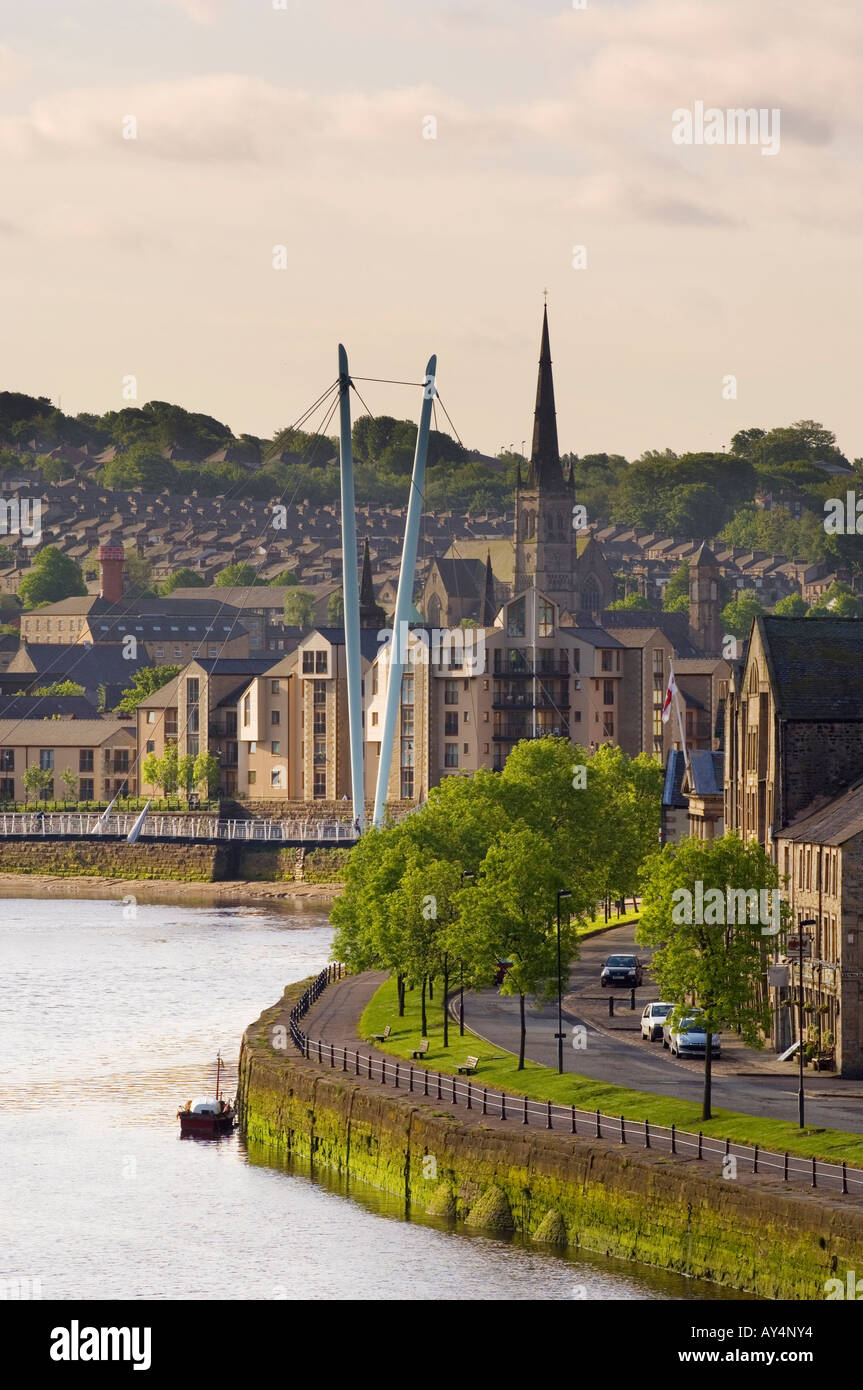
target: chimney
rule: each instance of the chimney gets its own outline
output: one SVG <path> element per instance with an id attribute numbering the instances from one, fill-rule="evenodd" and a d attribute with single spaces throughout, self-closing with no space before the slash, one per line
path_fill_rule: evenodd
<path id="1" fill-rule="evenodd" d="M 123 572 L 125 556 L 123 546 L 116 538 L 112 538 L 106 544 L 99 546 L 100 588 L 99 597 L 113 603 L 120 600 L 123 595 Z"/>

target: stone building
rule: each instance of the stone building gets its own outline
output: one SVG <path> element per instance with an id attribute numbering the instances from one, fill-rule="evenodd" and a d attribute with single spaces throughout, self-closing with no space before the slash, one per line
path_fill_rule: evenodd
<path id="1" fill-rule="evenodd" d="M 39 795 L 42 800 L 62 800 L 70 795 L 62 775 L 70 771 L 74 780 L 71 798 L 81 801 L 108 799 L 116 794 L 135 795 L 137 787 L 136 762 L 136 734 L 133 719 L 33 718 L 0 720 L 0 803 L 33 800 L 33 793 L 27 791 L 24 781 L 25 769 L 34 764 L 51 777 Z"/>

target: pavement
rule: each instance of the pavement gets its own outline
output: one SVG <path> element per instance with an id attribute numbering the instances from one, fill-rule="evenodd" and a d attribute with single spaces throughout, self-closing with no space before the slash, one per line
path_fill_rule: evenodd
<path id="1" fill-rule="evenodd" d="M 675 1059 L 659 1044 L 640 1039 L 640 1014 L 644 1004 L 660 997 L 646 971 L 644 984 L 636 993 L 636 1010 L 629 1011 L 630 991 L 615 988 L 615 1018 L 608 1018 L 608 991 L 599 986 L 600 969 L 608 954 L 634 952 L 649 962 L 650 950 L 635 944 L 635 922 L 581 940 L 581 958 L 573 965 L 564 1002 L 564 1030 L 571 1038 L 573 1025 L 586 1028 L 586 1046 L 576 1051 L 567 1039 L 564 1048 L 564 1070 L 600 1080 L 700 1103 L 703 1089 L 703 1060 Z M 713 1065 L 713 1105 L 747 1114 L 797 1121 L 797 1072 L 794 1063 L 779 1064 L 774 1053 L 743 1047 L 735 1037 L 722 1036 L 723 1059 Z M 803 1075 L 806 1127 L 830 1127 L 863 1133 L 863 1087 L 860 1082 L 817 1073 Z M 465 997 L 465 1025 L 494 1045 L 517 1053 L 519 1042 L 519 1006 L 517 997 L 503 997 L 493 990 Z M 557 1006 L 528 1006 L 526 1056 L 549 1067 L 557 1067 Z"/>

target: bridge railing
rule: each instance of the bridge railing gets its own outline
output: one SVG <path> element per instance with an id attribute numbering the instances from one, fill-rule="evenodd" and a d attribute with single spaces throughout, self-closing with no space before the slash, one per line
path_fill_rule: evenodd
<path id="1" fill-rule="evenodd" d="M 169 815 L 153 814 L 147 816 L 140 833 L 142 838 L 285 842 L 331 842 L 335 844 L 353 844 L 357 837 L 351 822 L 319 818 L 251 819 L 221 819 L 208 815 Z M 0 836 L 52 837 L 69 836 L 128 835 L 140 815 L 136 812 L 103 814 L 79 812 L 60 812 L 42 813 L 34 812 L 0 813 Z"/>

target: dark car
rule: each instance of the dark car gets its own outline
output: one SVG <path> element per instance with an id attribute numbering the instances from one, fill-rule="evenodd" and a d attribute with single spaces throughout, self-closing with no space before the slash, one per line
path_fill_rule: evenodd
<path id="1" fill-rule="evenodd" d="M 637 956 L 629 954 L 610 955 L 602 968 L 600 981 L 603 988 L 609 985 L 618 985 L 630 987 L 636 987 L 642 985 L 642 964 Z"/>

